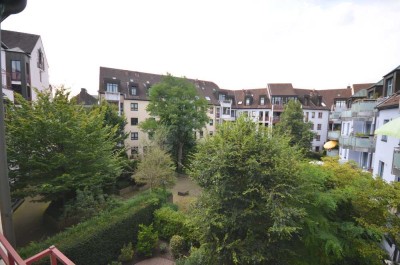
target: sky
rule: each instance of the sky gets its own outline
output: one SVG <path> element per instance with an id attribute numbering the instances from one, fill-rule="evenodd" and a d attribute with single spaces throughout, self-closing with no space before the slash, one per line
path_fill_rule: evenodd
<path id="1" fill-rule="evenodd" d="M 20 13 L 9 17 L 0 25 L 4 29 L 41 35 L 49 65 L 50 81 L 53 86 L 63 85 L 71 89 L 71 95 L 78 94 L 81 88 L 86 88 L 90 94 L 97 94 L 99 83 L 99 66 L 158 74 L 165 74 L 215 82 L 220 88 L 229 89 L 263 88 L 269 83 L 292 83 L 295 88 L 323 89 L 342 88 L 355 83 L 375 83 L 400 64 L 400 1 L 393 0 L 245 0 L 97 0 L 28 0 L 26 9 Z"/>

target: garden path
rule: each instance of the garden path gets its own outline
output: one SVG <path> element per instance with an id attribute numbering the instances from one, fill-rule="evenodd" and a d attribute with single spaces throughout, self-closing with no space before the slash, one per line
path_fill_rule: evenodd
<path id="1" fill-rule="evenodd" d="M 157 257 L 153 258 L 147 259 L 135 264 L 136 265 L 175 265 L 175 262 L 172 261 L 164 258 Z"/>

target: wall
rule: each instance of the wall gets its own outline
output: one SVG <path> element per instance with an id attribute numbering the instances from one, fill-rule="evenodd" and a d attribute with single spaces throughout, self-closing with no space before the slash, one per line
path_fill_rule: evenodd
<path id="1" fill-rule="evenodd" d="M 387 142 L 382 141 L 382 135 L 377 135 L 375 156 L 374 159 L 374 167 L 373 174 L 375 177 L 378 173 L 379 167 L 379 161 L 385 162 L 384 170 L 383 179 L 389 182 L 396 180 L 395 176 L 391 174 L 393 154 L 394 147 L 398 147 L 400 139 L 395 138 L 387 135 Z M 381 110 L 378 114 L 376 127 L 377 129 L 382 126 L 385 119 L 390 120 L 400 116 L 399 109 L 395 108 L 396 109 Z"/>
<path id="2" fill-rule="evenodd" d="M 136 146 L 139 148 L 139 153 L 142 153 L 143 147 L 148 145 L 148 134 L 140 130 L 138 125 L 131 125 L 131 118 L 138 118 L 138 124 L 144 121 L 151 116 L 149 114 L 146 110 L 149 101 L 137 100 L 128 100 L 126 99 L 123 101 L 124 105 L 124 114 L 128 123 L 125 127 L 125 132 L 129 133 L 128 137 L 125 143 L 128 149 L 128 155 L 132 154 L 130 148 Z M 131 111 L 131 103 L 138 103 L 138 111 Z M 138 140 L 131 140 L 131 132 L 138 132 Z"/>
<path id="3" fill-rule="evenodd" d="M 304 109 L 303 111 L 305 116 L 307 116 L 307 111 L 308 113 L 308 121 L 313 123 L 314 125 L 313 133 L 314 132 L 321 136 L 319 141 L 318 141 L 314 138 L 312 142 L 312 147 L 313 151 L 316 151 L 316 148 L 319 147 L 319 151 L 322 151 L 324 143 L 327 141 L 327 137 L 329 122 L 329 111 L 327 110 L 316 110 Z M 322 111 L 322 118 L 318 118 L 318 113 Z M 318 126 L 318 124 L 321 124 L 321 130 L 317 130 Z M 315 115 L 312 119 L 312 114 L 314 111 Z"/>
<path id="4" fill-rule="evenodd" d="M 39 89 L 37 90 L 42 91 L 48 88 L 49 88 L 49 66 L 47 62 L 47 58 L 44 49 L 41 38 L 40 37 L 34 48 L 31 54 L 30 67 L 31 80 L 32 94 L 32 101 L 35 101 L 37 98 L 36 91 L 35 93 L 34 88 Z M 40 48 L 42 52 L 44 57 L 44 71 L 39 68 L 38 67 L 38 51 Z M 40 81 L 40 75 L 42 75 L 42 79 Z"/>

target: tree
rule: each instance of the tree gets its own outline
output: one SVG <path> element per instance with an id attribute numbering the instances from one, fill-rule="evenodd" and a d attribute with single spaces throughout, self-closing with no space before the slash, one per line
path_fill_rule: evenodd
<path id="1" fill-rule="evenodd" d="M 182 171 L 183 161 L 189 152 L 189 147 L 194 139 L 194 131 L 203 128 L 208 120 L 206 113 L 207 109 L 207 100 L 198 97 L 196 87 L 184 78 L 177 78 L 168 74 L 161 82 L 151 87 L 149 96 L 151 100 L 146 110 L 154 117 L 141 124 L 141 128 L 148 131 L 155 130 L 160 127 L 164 128 L 163 130 L 167 132 L 167 140 L 171 146 L 171 149 L 176 161 L 178 171 Z M 153 119 L 158 116 L 158 120 Z"/>
<path id="2" fill-rule="evenodd" d="M 391 237 L 394 242 L 399 242 L 400 228 L 400 220 L 392 209 L 396 209 L 400 204 L 400 188 L 399 183 L 387 183 L 379 178 L 374 179 L 370 173 L 364 172 L 354 164 L 350 163 L 340 164 L 336 158 L 323 158 L 323 165 L 315 165 L 305 164 L 302 169 L 303 183 L 307 183 L 308 188 L 303 190 L 304 198 L 304 204 L 307 214 L 303 220 L 302 230 L 299 235 L 300 240 L 293 243 L 292 248 L 297 254 L 297 258 L 292 260 L 292 264 L 377 264 L 382 264 L 382 259 L 386 257 L 385 251 L 379 247 L 384 235 Z"/>
<path id="3" fill-rule="evenodd" d="M 139 164 L 134 176 L 136 182 L 141 183 L 147 183 L 150 185 L 150 189 L 158 187 L 162 187 L 164 188 L 173 185 L 175 182 L 175 167 L 170 155 L 163 150 L 157 145 L 152 145 L 149 149 L 143 156 L 143 157 Z"/>
<path id="4" fill-rule="evenodd" d="M 291 100 L 285 105 L 283 112 L 280 117 L 280 121 L 274 129 L 277 134 L 287 134 L 290 138 L 290 143 L 292 146 L 296 145 L 303 149 L 306 152 L 310 151 L 312 146 L 312 142 L 314 134 L 311 130 L 311 124 L 309 121 L 308 123 L 304 122 L 304 116 L 302 108 L 300 102 Z"/>
<path id="5" fill-rule="evenodd" d="M 386 253 L 379 247 L 383 236 L 390 236 L 395 243 L 400 241 L 400 220 L 397 216 L 396 211 L 400 204 L 400 183 L 387 183 L 381 179 L 374 179 L 370 173 L 364 172 L 351 163 L 341 164 L 333 158 L 325 158 L 322 165 L 314 165 L 303 161 L 301 153 L 296 146 L 291 146 L 288 139 L 276 134 L 272 136 L 263 128 L 242 117 L 235 123 L 223 124 L 215 135 L 198 146 L 198 152 L 193 158 L 191 176 L 203 189 L 203 193 L 193 211 L 194 221 L 199 228 L 195 231 L 203 233 L 199 237 L 202 249 L 210 259 L 212 264 L 267 264 L 326 265 L 347 264 L 351 265 L 366 264 L 380 264 Z"/>
<path id="6" fill-rule="evenodd" d="M 196 222 L 203 234 L 201 242 L 208 252 L 215 264 L 280 264 L 290 252 L 290 248 L 285 247 L 281 242 L 290 239 L 299 232 L 300 228 L 299 224 L 305 213 L 302 207 L 297 207 L 300 193 L 296 193 L 300 186 L 299 177 L 299 165 L 300 155 L 298 151 L 288 145 L 288 139 L 280 137 L 271 138 L 264 127 L 259 127 L 253 122 L 241 117 L 234 123 L 223 123 L 213 137 L 207 138 L 204 143 L 198 145 L 198 153 L 194 155 L 190 176 L 203 188 L 203 194 L 195 209 Z"/>
<path id="7" fill-rule="evenodd" d="M 116 127 L 104 126 L 104 112 L 98 108 L 88 112 L 83 110 L 82 106 L 75 105 L 68 100 L 69 94 L 63 88 L 56 91 L 54 98 L 48 93 L 39 93 L 37 102 L 28 102 L 16 93 L 16 105 L 8 105 L 6 121 L 7 130 L 6 136 L 8 152 L 8 160 L 10 171 L 10 176 L 14 193 L 24 196 L 32 196 L 40 195 L 42 201 L 60 201 L 64 204 L 76 196 L 76 190 L 99 188 L 103 190 L 113 186 L 116 178 L 120 175 L 123 162 L 118 151 L 114 149 L 117 129 Z"/>

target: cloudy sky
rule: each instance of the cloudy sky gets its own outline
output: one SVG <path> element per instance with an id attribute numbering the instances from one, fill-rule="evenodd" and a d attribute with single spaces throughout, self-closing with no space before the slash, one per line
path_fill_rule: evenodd
<path id="1" fill-rule="evenodd" d="M 7 18 L 2 24 L 2 28 L 41 35 L 50 67 L 50 82 L 54 85 L 64 85 L 71 88 L 73 94 L 78 93 L 81 87 L 87 88 L 90 93 L 97 94 L 100 66 L 160 74 L 170 73 L 174 75 L 213 81 L 222 88 L 231 89 L 258 88 L 265 87 L 267 83 L 282 82 L 292 82 L 294 87 L 323 89 L 344 87 L 352 83 L 377 82 L 385 74 L 400 64 L 400 0 L 356 0 L 352 1 L 332 0 L 134 0 L 98 0 L 94 1 L 74 0 L 28 0 L 27 8 L 21 13 Z"/>

